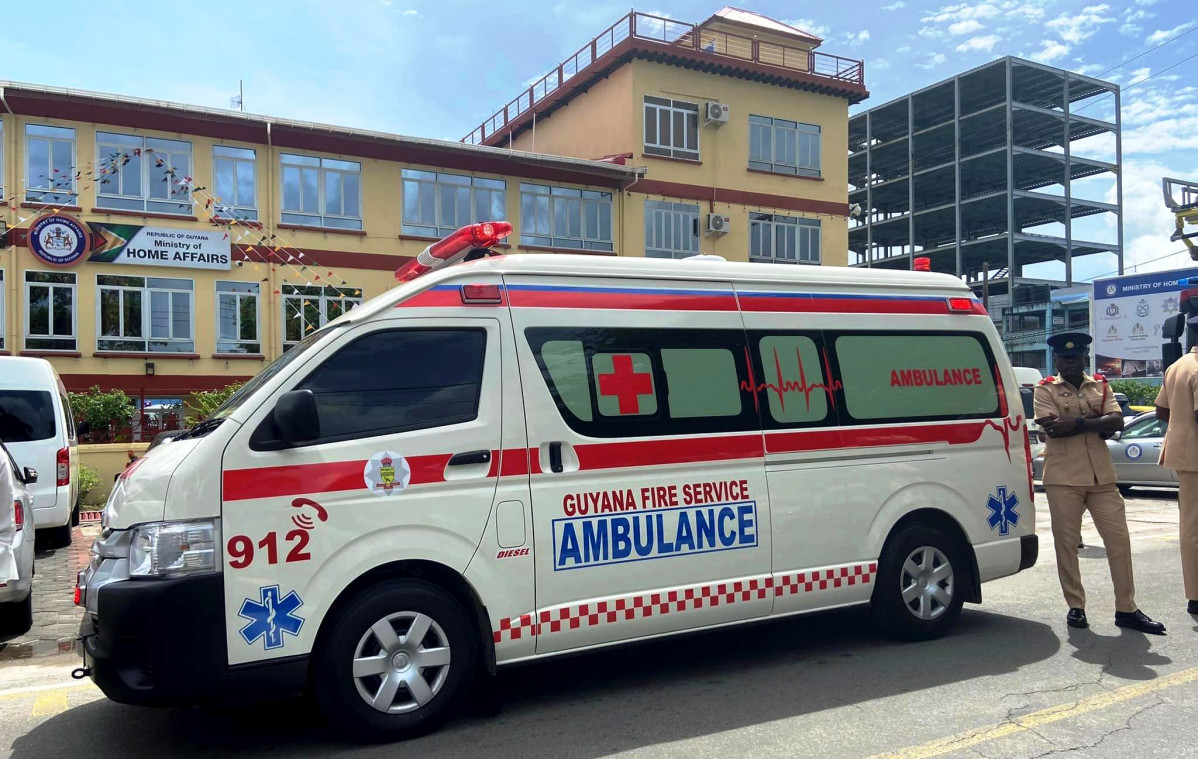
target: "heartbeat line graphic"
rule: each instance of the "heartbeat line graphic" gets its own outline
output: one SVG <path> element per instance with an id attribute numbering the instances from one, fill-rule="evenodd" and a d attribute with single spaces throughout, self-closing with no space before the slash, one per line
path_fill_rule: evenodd
<path id="1" fill-rule="evenodd" d="M 777 394 L 781 410 L 786 411 L 786 394 L 790 392 L 802 392 L 807 410 L 810 410 L 810 398 L 812 393 L 822 391 L 826 393 L 833 408 L 835 408 L 835 392 L 843 388 L 841 381 L 837 379 L 829 383 L 825 381 L 808 384 L 800 350 L 796 347 L 795 352 L 798 364 L 799 377 L 797 381 L 784 379 L 777 348 L 773 349 L 777 382 L 763 382 L 758 384 L 753 375 L 753 367 L 747 346 L 745 356 L 749 374 L 749 380 L 740 382 L 741 391 L 753 392 L 755 407 L 758 403 L 757 394 L 765 389 Z M 825 366 L 828 362 L 825 348 L 823 359 Z"/>
<path id="2" fill-rule="evenodd" d="M 1018 414 L 1012 419 L 1010 418 L 1007 400 L 997 365 L 992 368 L 999 405 L 999 410 L 1004 419 L 1001 425 L 991 419 L 984 420 L 984 427 L 990 427 L 996 429 L 1003 437 L 1008 460 L 1011 461 L 1010 442 L 1010 434 L 1022 427 L 1023 421 L 1022 416 Z"/>

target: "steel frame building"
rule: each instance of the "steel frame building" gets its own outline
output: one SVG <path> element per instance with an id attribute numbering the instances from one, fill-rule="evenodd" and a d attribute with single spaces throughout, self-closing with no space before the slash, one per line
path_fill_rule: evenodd
<path id="1" fill-rule="evenodd" d="M 1047 300 L 1047 292 L 1057 286 L 1072 286 L 1074 257 L 1113 252 L 1123 272 L 1122 155 L 1119 85 L 1018 58 L 1004 57 L 853 116 L 849 128 L 849 181 L 855 221 L 849 232 L 850 263 L 855 266 L 913 269 L 915 257 L 929 257 L 932 270 L 963 276 L 980 291 L 985 270 L 989 275 L 989 293 L 1012 305 L 1031 300 Z M 1118 242 L 1108 243 L 1075 239 L 1072 220 L 1098 214 L 1115 214 Z M 1117 204 L 1074 196 L 1071 181 L 1107 172 L 1115 177 Z M 1106 133 L 1114 134 L 1115 163 L 1074 155 L 1072 142 Z M 1023 278 L 1023 267 L 1046 261 L 1064 261 L 1065 281 Z M 1105 121 L 1078 112 L 1108 93 L 1114 96 L 1114 121 Z M 1029 229 L 1055 222 L 1063 225 L 1064 236 L 1033 233 Z"/>

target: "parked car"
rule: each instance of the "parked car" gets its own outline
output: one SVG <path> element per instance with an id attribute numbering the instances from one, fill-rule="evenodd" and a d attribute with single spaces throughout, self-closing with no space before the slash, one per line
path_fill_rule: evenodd
<path id="1" fill-rule="evenodd" d="M 20 470 L 5 445 L 0 441 L 0 466 L 10 467 L 15 491 L 14 513 L 15 531 L 10 549 L 15 559 L 17 579 L 8 578 L 7 583 L 0 577 L 0 643 L 25 634 L 32 627 L 32 582 L 34 570 L 34 542 L 32 529 L 26 529 L 27 516 L 31 511 L 33 500 L 28 488 L 37 482 L 37 473 L 32 469 Z"/>
<path id="2" fill-rule="evenodd" d="M 1173 471 L 1157 463 L 1168 423 L 1158 419 L 1154 411 L 1139 415 L 1129 422 L 1123 431 L 1107 442 L 1114 463 L 1120 490 L 1125 493 L 1135 486 L 1160 487 L 1178 487 L 1178 482 Z M 1040 455 L 1033 460 L 1033 478 L 1041 481 L 1045 459 Z"/>
<path id="3" fill-rule="evenodd" d="M 79 463 L 76 429 L 64 386 L 54 368 L 44 358 L 0 357 L 0 436 L 20 468 L 30 467 L 42 473 L 38 483 L 29 485 L 36 504 L 32 510 L 30 525 L 40 532 L 47 532 L 52 548 L 70 545 L 72 525 L 77 522 L 80 497 L 78 470 Z"/>

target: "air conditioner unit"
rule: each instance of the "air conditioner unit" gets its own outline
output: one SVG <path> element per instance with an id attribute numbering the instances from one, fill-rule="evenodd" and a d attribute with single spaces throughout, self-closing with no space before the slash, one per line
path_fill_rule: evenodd
<path id="1" fill-rule="evenodd" d="M 711 213 L 707 217 L 707 228 L 708 232 L 722 234 L 729 232 L 731 220 L 729 216 Z"/>
<path id="2" fill-rule="evenodd" d="M 724 104 L 716 102 L 707 102 L 705 111 L 707 123 L 713 123 L 718 125 L 728 123 L 729 117 L 729 107 Z"/>

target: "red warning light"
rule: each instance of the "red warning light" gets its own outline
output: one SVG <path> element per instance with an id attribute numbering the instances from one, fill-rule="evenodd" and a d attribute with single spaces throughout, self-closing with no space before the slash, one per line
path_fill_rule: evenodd
<path id="1" fill-rule="evenodd" d="M 916 257 L 914 260 L 914 271 L 920 271 L 929 272 L 931 271 L 930 262 L 930 258 L 926 257 Z"/>
<path id="2" fill-rule="evenodd" d="M 461 228 L 424 249 L 417 257 L 395 271 L 397 281 L 408 282 L 426 273 L 460 261 L 472 250 L 478 248 L 490 248 L 512 233 L 513 228 L 510 223 L 502 221 L 478 223 Z"/>

